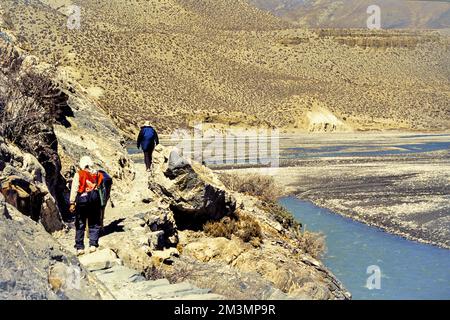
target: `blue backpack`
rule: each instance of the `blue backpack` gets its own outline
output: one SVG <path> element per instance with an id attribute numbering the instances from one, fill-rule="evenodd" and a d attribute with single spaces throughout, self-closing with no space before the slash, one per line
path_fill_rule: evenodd
<path id="1" fill-rule="evenodd" d="M 154 147 L 156 138 L 156 131 L 151 127 L 144 127 L 141 132 L 141 134 L 139 138 L 139 143 L 138 148 L 141 147 L 143 151 L 146 151 Z"/>
<path id="2" fill-rule="evenodd" d="M 113 183 L 113 181 L 112 177 L 102 170 L 98 171 L 103 175 L 103 180 L 101 184 L 98 187 L 99 194 L 101 207 L 106 207 L 107 203 L 110 198 L 111 191 Z"/>

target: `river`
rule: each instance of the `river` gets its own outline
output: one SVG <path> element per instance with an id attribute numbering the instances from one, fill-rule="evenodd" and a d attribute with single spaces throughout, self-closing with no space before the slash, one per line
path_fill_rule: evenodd
<path id="1" fill-rule="evenodd" d="M 293 197 L 288 197 L 280 200 L 281 204 L 292 213 L 304 225 L 307 230 L 325 233 L 327 242 L 327 252 L 322 259 L 325 264 L 340 280 L 353 295 L 353 299 L 450 299 L 450 254 L 449 250 L 410 241 L 394 235 L 389 234 L 378 229 L 335 214 L 330 211 Z M 381 288 L 369 290 L 367 286 L 367 280 L 373 273 L 367 273 L 368 266 L 378 266 L 381 271 Z"/>

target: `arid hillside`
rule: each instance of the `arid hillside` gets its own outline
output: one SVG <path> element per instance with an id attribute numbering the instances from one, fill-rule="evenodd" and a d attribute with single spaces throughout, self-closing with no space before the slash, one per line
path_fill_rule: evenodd
<path id="1" fill-rule="evenodd" d="M 389 29 L 407 28 L 414 29 L 441 29 L 450 28 L 450 3 L 447 1 L 415 1 L 393 0 L 348 0 L 342 1 L 324 0 L 249 0 L 249 2 L 262 9 L 270 11 L 277 15 L 286 19 L 304 26 L 315 27 L 342 28 L 365 28 L 367 19 L 367 8 L 371 5 L 378 5 L 381 10 L 381 16 L 382 28 Z"/>
<path id="2" fill-rule="evenodd" d="M 379 129 L 439 130 L 450 129 L 450 62 L 449 39 L 432 32 L 416 33 L 407 31 L 309 30 L 297 28 L 268 13 L 252 7 L 244 0 L 161 0 L 157 1 L 85 0 L 5 0 L 1 2 L 2 28 L 13 30 L 17 37 L 14 41 L 33 54 L 70 72 L 103 107 L 123 130 L 134 134 L 137 126 L 145 119 L 151 119 L 160 131 L 169 132 L 198 120 L 245 126 L 263 125 L 302 130 L 360 130 Z M 72 3 L 81 9 L 80 29 L 67 29 L 68 8 Z"/>

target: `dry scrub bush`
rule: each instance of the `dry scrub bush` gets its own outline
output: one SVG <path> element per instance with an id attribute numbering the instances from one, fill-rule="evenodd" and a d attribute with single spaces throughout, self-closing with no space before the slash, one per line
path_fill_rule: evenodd
<path id="1" fill-rule="evenodd" d="M 325 236 L 321 233 L 315 233 L 307 231 L 303 231 L 299 239 L 301 244 L 301 248 L 307 253 L 311 255 L 312 257 L 317 258 L 321 258 L 326 251 L 326 245 Z"/>
<path id="2" fill-rule="evenodd" d="M 165 278 L 172 284 L 178 283 L 186 281 L 190 277 L 192 276 L 193 267 L 189 265 L 183 264 L 178 264 L 176 267 L 172 268 L 165 273 Z"/>
<path id="3" fill-rule="evenodd" d="M 244 214 L 238 213 L 233 217 L 225 217 L 219 221 L 211 221 L 206 223 L 203 228 L 204 232 L 208 235 L 214 237 L 223 237 L 229 239 L 234 235 L 241 239 L 241 240 L 245 242 L 250 243 L 255 246 L 259 246 L 261 242 L 262 238 L 262 233 L 261 228 L 258 222 L 253 218 Z"/>
<path id="4" fill-rule="evenodd" d="M 300 230 L 301 224 L 292 216 L 293 215 L 276 202 L 282 196 L 284 192 L 283 188 L 276 183 L 273 177 L 255 174 L 248 174 L 244 175 L 224 173 L 219 177 L 226 187 L 234 191 L 253 196 L 261 200 L 261 202 L 257 205 L 263 210 L 270 213 L 276 221 L 280 223 L 285 229 L 293 229 L 296 231 Z"/>
<path id="5" fill-rule="evenodd" d="M 148 280 L 153 280 L 151 281 L 162 279 L 166 278 L 165 277 L 165 275 L 162 269 L 153 265 L 144 270 L 144 277 Z"/>
<path id="6" fill-rule="evenodd" d="M 283 195 L 283 188 L 277 185 L 273 177 L 255 174 L 248 174 L 244 175 L 224 173 L 220 175 L 220 178 L 226 187 L 232 190 L 259 198 L 263 201 L 270 202 L 276 202 L 278 198 Z"/>
<path id="7" fill-rule="evenodd" d="M 297 221 L 293 215 L 282 206 L 275 202 L 265 202 L 258 205 L 260 209 L 270 213 L 275 220 L 282 225 L 285 229 L 292 229 L 298 231 L 302 227 L 301 223 Z"/>
<path id="8" fill-rule="evenodd" d="M 46 115 L 45 111 L 42 107 L 25 97 L 21 97 L 10 99 L 9 96 L 8 102 L 0 101 L 0 135 L 6 138 L 10 141 L 14 143 L 26 136 L 34 131 L 33 128 L 35 128 L 41 124 Z"/>
<path id="9" fill-rule="evenodd" d="M 257 205 L 260 209 L 270 213 L 274 219 L 282 225 L 286 229 L 294 230 L 300 242 L 300 247 L 305 252 L 316 258 L 320 258 L 326 252 L 326 244 L 324 235 L 320 233 L 315 233 L 307 231 L 301 232 L 302 224 L 296 220 L 292 214 L 283 207 L 277 203 L 277 199 L 282 195 L 282 188 L 278 187 L 272 177 L 253 174 L 246 175 L 228 174 L 222 174 L 220 177 L 225 186 L 232 190 L 254 196 L 262 201 Z M 245 228 L 240 229 L 236 227 L 237 223 L 232 219 L 227 217 L 218 222 L 211 222 L 205 225 L 204 231 L 211 236 L 230 238 L 233 234 L 237 235 L 246 242 L 252 237 L 248 235 L 258 234 L 259 224 L 256 229 L 252 229 L 252 223 L 250 222 L 245 224 Z M 239 236 L 239 231 L 248 233 Z M 251 220 L 253 218 L 247 217 Z"/>
<path id="10" fill-rule="evenodd" d="M 61 119 L 66 100 L 59 89 L 49 80 L 43 76 L 32 74 L 23 77 L 17 81 L 10 79 L 8 85 L 4 86 L 0 93 L 0 135 L 14 143 L 25 140 L 31 135 L 37 139 L 36 135 L 46 134 L 47 128 L 55 120 Z"/>

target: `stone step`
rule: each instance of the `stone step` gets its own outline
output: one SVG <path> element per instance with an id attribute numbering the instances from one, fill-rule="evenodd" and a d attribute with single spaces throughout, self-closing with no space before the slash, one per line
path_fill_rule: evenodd
<path id="1" fill-rule="evenodd" d="M 168 296 L 166 297 L 174 296 L 178 296 L 182 295 L 186 292 L 192 292 L 196 290 L 197 288 L 189 283 L 185 282 L 181 283 L 175 284 L 170 284 L 163 286 L 154 286 L 150 288 L 145 284 L 140 284 L 138 285 L 144 286 L 147 290 L 146 289 L 146 294 L 154 296 L 163 296 L 161 297 Z M 203 293 L 203 291 L 199 292 L 197 293 Z"/>
<path id="2" fill-rule="evenodd" d="M 122 265 L 122 262 L 111 249 L 103 249 L 90 254 L 86 254 L 80 257 L 79 258 L 80 263 L 87 269 L 92 272 L 102 270 L 113 268 L 111 267 L 116 266 Z"/>
<path id="3" fill-rule="evenodd" d="M 167 300 L 171 299 L 180 300 L 219 300 L 224 298 L 220 295 L 214 294 L 208 289 L 201 289 L 187 282 L 172 284 L 166 279 L 152 280 L 147 280 L 137 271 L 122 265 L 122 261 L 118 259 L 115 253 L 109 249 L 103 249 L 91 254 L 87 254 L 79 258 L 80 262 L 89 270 L 109 289 L 116 299 L 123 300 Z"/>
<path id="4" fill-rule="evenodd" d="M 124 266 L 113 266 L 111 269 L 101 270 L 93 272 L 97 277 L 97 278 L 108 286 L 113 286 L 119 288 L 130 283 L 141 282 L 146 280 L 140 273 L 133 269 L 128 268 Z"/>
<path id="5" fill-rule="evenodd" d="M 139 283 L 129 283 L 118 290 L 112 290 L 117 299 L 132 300 L 160 300 L 179 299 L 188 300 L 191 298 L 201 299 L 200 295 L 212 300 L 221 298 L 217 295 L 211 295 L 209 289 L 200 289 L 186 282 L 175 284 L 169 284 L 168 280 L 162 278 L 162 280 L 138 282 Z"/>

